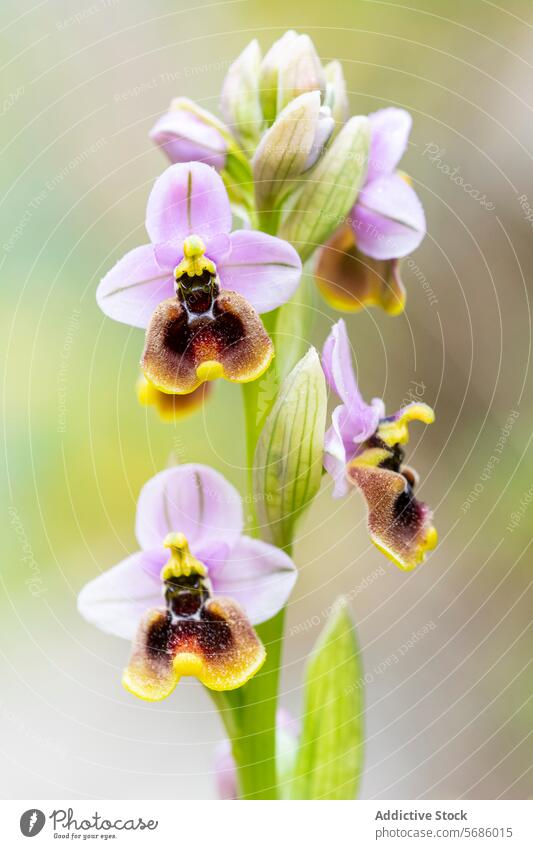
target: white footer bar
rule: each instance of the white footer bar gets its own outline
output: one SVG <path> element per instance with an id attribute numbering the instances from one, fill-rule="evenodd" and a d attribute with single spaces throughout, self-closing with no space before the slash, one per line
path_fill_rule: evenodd
<path id="1" fill-rule="evenodd" d="M 185 845 L 213 849 L 319 849 L 386 847 L 454 847 L 458 849 L 502 847 L 510 849 L 533 848 L 532 801 L 451 801 L 261 802 L 238 802 L 123 800 L 11 800 L 0 802 L 0 844 L 7 847 L 23 845 L 37 847 L 60 846 L 69 841 L 81 845 L 142 846 L 175 849 Z"/>

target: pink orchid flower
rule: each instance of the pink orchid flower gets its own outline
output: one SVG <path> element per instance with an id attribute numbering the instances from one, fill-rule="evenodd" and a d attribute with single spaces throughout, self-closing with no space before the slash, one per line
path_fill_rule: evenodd
<path id="1" fill-rule="evenodd" d="M 418 402 L 410 403 L 391 416 L 386 417 L 382 399 L 373 399 L 370 405 L 364 401 L 359 391 L 353 369 L 350 345 L 344 321 L 341 319 L 331 330 L 323 349 L 322 363 L 328 385 L 342 402 L 333 412 L 331 425 L 325 434 L 324 455 L 324 466 L 335 481 L 333 497 L 343 497 L 349 492 L 350 484 L 359 487 L 367 503 L 369 532 L 373 543 L 402 569 L 411 569 L 425 559 L 426 552 L 436 546 L 437 534 L 432 524 L 432 510 L 414 497 L 414 490 L 419 480 L 415 471 L 404 465 L 404 446 L 409 440 L 408 424 L 416 419 L 427 424 L 434 422 L 434 412 L 428 405 Z"/>
<path id="2" fill-rule="evenodd" d="M 149 197 L 145 226 L 152 242 L 128 252 L 102 280 L 97 290 L 97 302 L 106 315 L 133 326 L 147 328 L 145 347 L 141 364 L 146 378 L 158 389 L 166 393 L 183 394 L 192 392 L 205 381 L 220 377 L 237 382 L 253 381 L 266 370 L 273 356 L 272 344 L 257 313 L 273 310 L 290 299 L 300 280 L 301 262 L 294 248 L 287 242 L 261 232 L 245 230 L 231 231 L 232 214 L 229 199 L 221 177 L 208 165 L 193 162 L 170 166 L 157 180 Z"/>
<path id="3" fill-rule="evenodd" d="M 210 689 L 229 690 L 240 686 L 259 669 L 265 658 L 265 651 L 252 626 L 273 617 L 286 603 L 296 579 L 296 569 L 291 559 L 276 547 L 244 535 L 242 501 L 237 491 L 221 474 L 203 465 L 189 464 L 161 471 L 142 488 L 137 505 L 136 534 L 141 549 L 84 586 L 78 598 L 78 607 L 84 618 L 104 631 L 134 641 L 132 658 L 124 674 L 123 685 L 133 694 L 148 700 L 158 700 L 170 695 L 182 675 L 194 675 Z"/>

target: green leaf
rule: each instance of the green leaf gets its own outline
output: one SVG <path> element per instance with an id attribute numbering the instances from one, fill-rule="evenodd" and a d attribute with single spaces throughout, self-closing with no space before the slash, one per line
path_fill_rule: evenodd
<path id="1" fill-rule="evenodd" d="M 346 217 L 354 204 L 366 173 L 370 136 L 370 126 L 367 117 L 360 116 L 349 119 L 308 177 L 294 205 L 282 225 L 278 235 L 292 243 L 305 261 L 341 224 L 346 223 Z"/>
<path id="2" fill-rule="evenodd" d="M 345 600 L 341 598 L 337 602 L 309 660 L 306 673 L 303 726 L 296 761 L 291 794 L 293 799 L 352 799 L 356 796 L 362 768 L 363 748 L 363 703 L 362 674 L 354 625 Z"/>
<path id="3" fill-rule="evenodd" d="M 282 548 L 292 544 L 295 523 L 317 493 L 321 483 L 323 446 L 327 405 L 327 396 L 324 376 L 316 350 L 311 347 L 306 355 L 299 361 L 283 382 L 278 396 L 259 436 L 254 459 L 254 491 L 258 516 L 263 526 L 263 536 Z"/>

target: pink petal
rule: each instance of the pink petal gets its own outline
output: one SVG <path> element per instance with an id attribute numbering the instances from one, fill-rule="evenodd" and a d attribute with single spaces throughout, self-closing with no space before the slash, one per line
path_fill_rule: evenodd
<path id="1" fill-rule="evenodd" d="M 344 410 L 344 405 L 340 405 L 334 411 L 332 415 L 332 423 L 330 427 L 326 432 L 324 440 L 324 450 L 323 465 L 334 481 L 333 497 L 338 498 L 343 497 L 349 493 L 349 485 L 346 479 L 346 466 L 349 458 L 346 451 L 346 446 L 343 438 L 339 421 L 340 416 Z"/>
<path id="2" fill-rule="evenodd" d="M 371 127 L 371 141 L 366 181 L 367 183 L 381 176 L 393 174 L 407 147 L 408 139 L 412 124 L 411 115 L 405 110 L 393 107 L 389 107 L 368 115 Z"/>
<path id="3" fill-rule="evenodd" d="M 223 288 L 237 292 L 245 297 L 258 313 L 267 312 L 287 302 L 291 297 L 299 284 L 301 273 L 301 261 L 295 249 L 286 241 L 261 232 L 244 230 L 238 230 L 231 234 L 232 251 L 223 261 L 218 269 Z"/>
<path id="4" fill-rule="evenodd" d="M 222 179 L 212 167 L 199 162 L 173 164 L 156 180 L 148 201 L 146 219 L 146 228 L 153 243 L 176 242 L 193 233 L 206 240 L 219 233 L 229 233 L 231 228 L 231 210 L 229 200 Z"/>
<path id="5" fill-rule="evenodd" d="M 353 211 L 353 227 L 358 248 L 365 254 L 375 259 L 390 259 L 403 257 L 418 247 L 427 231 L 423 208 L 415 192 L 399 174 L 386 177 L 382 177 L 367 184 L 360 193 Z"/>
<path id="6" fill-rule="evenodd" d="M 202 121 L 188 109 L 175 109 L 168 112 L 159 119 L 150 133 L 150 137 L 166 154 L 172 163 L 184 163 L 192 161 L 200 161 L 220 171 L 224 167 L 227 149 L 226 141 L 216 128 Z"/>
<path id="7" fill-rule="evenodd" d="M 375 430 L 380 417 L 384 416 L 384 407 L 383 402 L 375 398 L 369 406 L 363 399 L 358 388 L 352 364 L 352 352 L 344 320 L 340 319 L 332 328 L 324 345 L 322 356 L 322 364 L 329 386 L 339 397 L 345 406 L 347 415 L 351 426 L 350 439 L 361 442 L 368 438 Z"/>
<path id="8" fill-rule="evenodd" d="M 201 560 L 204 554 L 208 556 L 224 544 L 230 548 L 237 542 L 243 527 L 242 501 L 237 491 L 221 474 L 206 466 L 198 464 L 186 464 L 162 471 L 147 482 L 141 491 L 137 505 L 136 534 L 142 549 L 151 549 L 161 546 L 166 535 L 171 532 L 180 532 L 185 535 L 193 554 Z"/>
<path id="9" fill-rule="evenodd" d="M 183 258 L 183 240 L 173 240 L 175 241 L 155 244 L 153 249 L 157 263 L 163 268 L 171 269 L 173 278 L 173 272 L 176 267 Z M 230 236 L 225 233 L 219 233 L 208 240 L 206 244 L 206 256 L 218 265 L 231 252 L 231 243 Z"/>
<path id="10" fill-rule="evenodd" d="M 142 615 L 150 608 L 159 607 L 163 604 L 162 585 L 160 578 L 161 568 L 168 559 L 168 553 L 162 548 L 156 551 L 145 551 L 137 552 L 91 581 L 83 587 L 78 597 L 78 610 L 85 619 L 105 632 L 128 639 L 134 639 Z"/>
<path id="11" fill-rule="evenodd" d="M 272 618 L 286 603 L 296 580 L 297 572 L 294 563 L 284 552 L 274 546 L 258 540 L 243 536 L 232 549 L 225 563 L 216 567 L 207 565 L 215 594 L 229 596 L 239 603 L 244 609 L 252 624 L 258 624 Z"/>
<path id="12" fill-rule="evenodd" d="M 156 259 L 153 245 L 144 245 L 129 252 L 107 273 L 98 286 L 96 297 L 98 305 L 106 315 L 116 320 L 137 327 L 145 328 L 158 304 L 174 294 L 173 279 L 172 273 L 160 267 Z"/>
<path id="13" fill-rule="evenodd" d="M 216 745 L 214 756 L 214 772 L 218 796 L 220 800 L 229 801 L 238 799 L 238 783 L 237 772 L 235 762 L 233 757 L 231 743 L 227 738 Z"/>
<path id="14" fill-rule="evenodd" d="M 277 729 L 276 752 L 280 781 L 283 783 L 289 779 L 293 769 L 297 748 L 298 736 L 300 732 L 300 724 L 284 707 L 278 707 L 276 714 L 276 723 Z M 224 800 L 238 800 L 238 783 L 237 772 L 230 742 L 226 739 L 220 742 L 215 748 L 214 763 L 215 778 L 219 799 Z"/>
<path id="15" fill-rule="evenodd" d="M 211 238 L 206 245 L 206 255 L 218 266 L 229 256 L 232 247 L 231 236 L 225 233 L 219 233 Z"/>

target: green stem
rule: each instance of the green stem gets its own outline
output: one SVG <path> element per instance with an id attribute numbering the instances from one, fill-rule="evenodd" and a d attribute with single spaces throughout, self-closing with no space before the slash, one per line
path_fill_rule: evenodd
<path id="1" fill-rule="evenodd" d="M 234 742 L 233 749 L 238 771 L 241 798 L 252 799 L 278 799 L 276 756 L 276 718 L 284 617 L 284 609 L 272 619 L 257 628 L 258 633 L 264 644 L 267 652 L 267 659 L 262 669 L 241 691 L 241 706 L 239 712 L 239 725 L 240 737 Z"/>
<path id="2" fill-rule="evenodd" d="M 265 663 L 260 672 L 246 684 L 237 690 L 224 693 L 212 694 L 231 742 L 239 780 L 240 797 L 247 799 L 278 799 L 278 780 L 276 758 L 276 719 L 285 610 L 281 610 L 275 617 L 257 627 L 257 632 L 265 647 L 267 655 Z M 251 513 L 253 517 L 249 532 L 258 537 L 258 531 L 255 508 L 253 475 L 256 444 L 268 411 L 268 404 L 260 405 L 260 394 L 264 385 L 260 379 L 243 385 L 246 443 L 246 455 L 248 474 L 248 494 Z M 272 210 L 266 215 L 260 216 L 262 231 L 275 233 L 279 219 L 279 211 Z M 266 331 L 273 337 L 279 310 L 275 310 L 262 317 Z M 274 363 L 270 368 L 275 371 Z"/>

